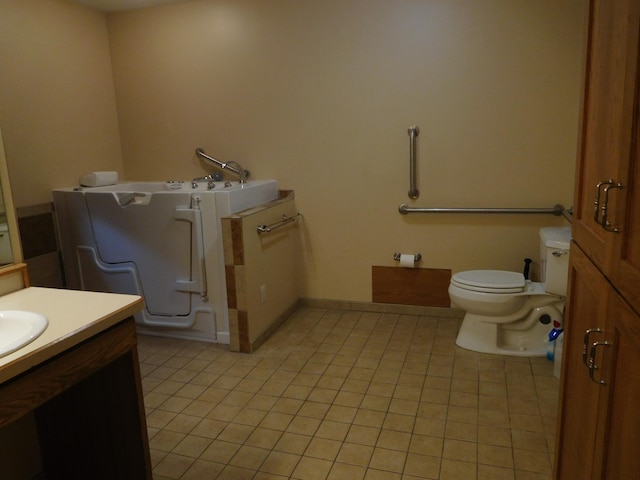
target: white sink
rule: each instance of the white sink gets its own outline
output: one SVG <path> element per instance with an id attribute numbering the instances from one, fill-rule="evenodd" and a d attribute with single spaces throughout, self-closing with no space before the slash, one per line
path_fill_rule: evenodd
<path id="1" fill-rule="evenodd" d="M 37 338 L 48 326 L 48 322 L 47 318 L 40 314 L 28 311 L 14 310 L 0 310 L 0 357 L 7 355 L 21 348 Z"/>

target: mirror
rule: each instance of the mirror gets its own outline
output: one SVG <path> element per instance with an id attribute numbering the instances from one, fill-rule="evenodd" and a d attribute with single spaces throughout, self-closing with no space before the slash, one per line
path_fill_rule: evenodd
<path id="1" fill-rule="evenodd" d="M 0 129 L 0 268 L 22 261 L 22 252 L 20 242 L 16 215 L 13 203 L 5 154 L 2 138 L 2 134 Z"/>

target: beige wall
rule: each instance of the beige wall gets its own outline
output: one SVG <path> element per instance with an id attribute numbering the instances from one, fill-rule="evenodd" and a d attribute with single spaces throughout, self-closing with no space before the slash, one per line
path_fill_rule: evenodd
<path id="1" fill-rule="evenodd" d="M 371 265 L 393 265 L 393 252 L 422 252 L 424 267 L 453 269 L 486 268 L 521 269 L 523 257 L 537 255 L 539 226 L 564 223 L 554 217 L 399 215 L 397 205 L 440 206 L 549 207 L 558 202 L 571 206 L 577 127 L 584 6 L 582 0 L 393 0 L 204 0 L 108 15 L 50 0 L 7 0 L 0 7 L 0 61 L 21 67 L 20 77 L 0 78 L 0 110 L 6 150 L 18 205 L 42 202 L 52 186 L 74 184 L 84 171 L 123 168 L 127 179 L 143 180 L 187 179 L 210 171 L 192 153 L 199 146 L 223 161 L 237 160 L 257 178 L 277 178 L 282 188 L 295 190 L 297 208 L 304 214 L 301 260 L 301 296 L 366 302 L 371 299 Z M 419 200 L 408 201 L 408 125 L 419 124 Z M 120 136 L 114 131 L 115 117 L 110 88 L 109 53 L 112 59 Z"/>
<path id="2" fill-rule="evenodd" d="M 555 218 L 400 216 L 397 206 L 408 201 L 408 125 L 419 124 L 419 197 L 415 206 L 464 206 L 531 207 L 571 204 L 580 83 L 583 1 L 559 1 L 373 0 L 304 0 L 210 0 L 113 15 L 108 17 L 126 176 L 136 179 L 189 178 L 209 171 L 192 154 L 199 145 L 218 159 L 239 161 L 258 178 L 277 178 L 283 188 L 293 189 L 305 222 L 302 296 L 363 301 L 371 299 L 370 265 L 393 265 L 393 252 L 422 252 L 424 266 L 457 270 L 482 267 L 520 269 L 524 257 L 538 254 L 537 229 L 543 225 L 563 223 Z"/>
<path id="3" fill-rule="evenodd" d="M 51 201 L 51 188 L 77 184 L 80 176 L 93 170 L 114 170 L 123 171 L 105 14 L 59 0 L 1 0 L 0 6 L 0 120 L 15 205 L 22 207 Z"/>

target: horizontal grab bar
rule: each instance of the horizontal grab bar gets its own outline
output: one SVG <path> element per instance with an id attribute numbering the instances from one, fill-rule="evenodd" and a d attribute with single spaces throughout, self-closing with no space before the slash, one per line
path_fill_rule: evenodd
<path id="1" fill-rule="evenodd" d="M 417 213 L 460 213 L 467 214 L 471 213 L 494 214 L 551 214 L 556 216 L 563 215 L 565 210 L 563 206 L 558 204 L 551 208 L 433 208 L 411 207 L 405 204 L 401 204 L 398 211 L 402 214 Z"/>
<path id="2" fill-rule="evenodd" d="M 296 213 L 296 215 L 292 217 L 288 217 L 287 215 L 283 215 L 281 220 L 268 225 L 259 225 L 257 228 L 257 232 L 259 235 L 265 233 L 269 233 L 288 224 L 297 220 L 301 215 L 300 213 Z"/>
<path id="3" fill-rule="evenodd" d="M 562 214 L 563 217 L 570 223 L 572 223 L 573 219 L 573 207 L 572 207 L 568 209 L 563 209 Z"/>

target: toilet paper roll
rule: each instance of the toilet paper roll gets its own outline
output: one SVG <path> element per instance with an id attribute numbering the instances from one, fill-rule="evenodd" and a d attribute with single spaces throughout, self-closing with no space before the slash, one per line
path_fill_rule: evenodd
<path id="1" fill-rule="evenodd" d="M 93 187 L 111 185 L 117 184 L 118 178 L 118 173 L 115 171 L 99 171 L 95 172 L 92 172 L 85 175 L 80 179 L 80 186 Z"/>
<path id="2" fill-rule="evenodd" d="M 401 254 L 400 257 L 400 266 L 408 268 L 415 268 L 415 255 L 413 254 Z"/>

